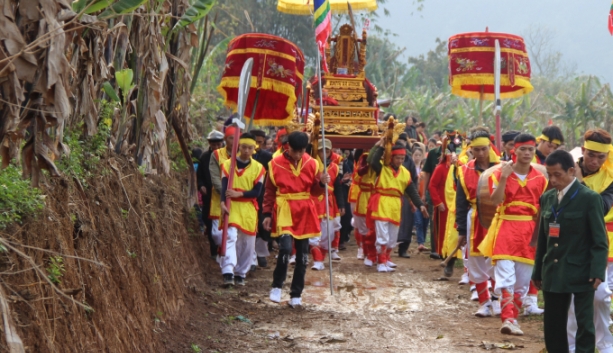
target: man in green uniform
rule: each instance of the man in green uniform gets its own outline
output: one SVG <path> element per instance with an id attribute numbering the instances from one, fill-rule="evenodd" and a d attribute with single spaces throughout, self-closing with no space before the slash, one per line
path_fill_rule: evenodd
<path id="1" fill-rule="evenodd" d="M 541 213 L 535 262 L 532 278 L 536 287 L 542 289 L 545 303 L 544 322 L 544 332 L 546 348 L 549 352 L 569 352 L 566 336 L 568 311 L 573 294 L 578 329 L 576 336 L 576 353 L 593 353 L 595 349 L 595 330 L 593 321 L 594 309 L 593 305 L 595 290 L 605 278 L 608 253 L 608 240 L 604 220 L 604 209 L 600 195 L 580 184 L 575 177 L 575 164 L 572 156 L 567 151 L 557 150 L 549 155 L 545 162 L 552 190 L 545 192 L 541 198 Z"/>

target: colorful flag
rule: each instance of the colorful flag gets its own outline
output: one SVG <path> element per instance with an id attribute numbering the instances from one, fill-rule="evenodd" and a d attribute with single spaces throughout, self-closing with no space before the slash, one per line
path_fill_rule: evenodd
<path id="1" fill-rule="evenodd" d="M 319 49 L 322 60 L 323 66 L 323 71 L 328 72 L 327 64 L 325 58 L 325 49 L 327 46 L 327 41 L 332 32 L 331 25 L 331 16 L 330 5 L 329 0 L 314 0 L 314 17 L 316 41 Z"/>
<path id="2" fill-rule="evenodd" d="M 613 35 L 613 3 L 611 6 L 609 15 L 608 20 L 608 28 L 611 35 Z"/>

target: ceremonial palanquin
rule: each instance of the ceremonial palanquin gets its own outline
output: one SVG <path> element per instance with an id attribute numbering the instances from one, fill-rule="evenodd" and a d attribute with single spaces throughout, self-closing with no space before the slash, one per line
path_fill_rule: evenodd
<path id="1" fill-rule="evenodd" d="M 367 79 L 365 74 L 367 37 L 366 30 L 362 31 L 362 37 L 358 38 L 352 25 L 346 24 L 340 27 L 339 35 L 329 38 L 325 58 L 330 72 L 322 74 L 322 102 L 320 102 L 319 85 L 317 77 L 313 77 L 310 83 L 312 88 L 310 98 L 312 107 L 314 112 L 320 112 L 320 105 L 323 105 L 324 123 L 327 138 L 331 139 L 335 147 L 344 148 L 360 148 L 367 144 L 371 146 L 379 137 L 378 115 L 377 94 L 376 87 Z"/>

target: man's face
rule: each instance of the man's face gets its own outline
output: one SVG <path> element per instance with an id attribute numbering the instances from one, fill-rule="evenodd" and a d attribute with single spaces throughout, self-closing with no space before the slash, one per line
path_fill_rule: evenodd
<path id="1" fill-rule="evenodd" d="M 551 142 L 549 141 L 541 141 L 538 146 L 538 150 L 546 157 L 554 151 L 559 147 L 559 145 Z"/>
<path id="2" fill-rule="evenodd" d="M 224 143 L 223 141 L 215 141 L 213 142 L 209 142 L 209 146 L 211 150 L 215 150 L 219 149 L 223 147 Z"/>
<path id="3" fill-rule="evenodd" d="M 266 138 L 262 136 L 256 136 L 255 139 L 256 139 L 256 143 L 258 147 L 259 150 L 265 150 Z"/>
<path id="4" fill-rule="evenodd" d="M 239 158 L 244 161 L 245 161 L 251 158 L 251 157 L 255 151 L 255 146 L 248 144 L 240 144 L 239 147 L 239 152 L 240 156 Z"/>
<path id="5" fill-rule="evenodd" d="M 266 149 L 270 151 L 271 150 L 274 148 L 274 141 L 272 139 L 268 139 L 267 141 L 266 139 Z"/>
<path id="6" fill-rule="evenodd" d="M 568 171 L 564 171 L 560 164 L 557 164 L 553 166 L 546 165 L 547 172 L 549 176 L 549 184 L 553 187 L 558 190 L 563 190 L 573 179 L 575 175 L 575 168 L 571 167 Z"/>
<path id="7" fill-rule="evenodd" d="M 295 150 L 290 146 L 288 150 L 288 153 L 291 159 L 295 162 L 297 162 L 301 160 L 306 150 L 306 149 Z"/>
<path id="8" fill-rule="evenodd" d="M 324 149 L 322 148 L 323 149 L 318 149 L 318 154 L 319 158 L 323 161 L 329 159 L 332 153 L 333 152 L 329 149 L 325 149 L 326 152 L 324 157 Z"/>
<path id="9" fill-rule="evenodd" d="M 490 146 L 474 146 L 472 147 L 471 148 L 473 157 L 475 158 L 477 163 L 482 164 L 489 163 L 489 154 Z"/>
<path id="10" fill-rule="evenodd" d="M 417 126 L 416 129 L 417 132 L 422 132 L 424 131 L 424 127 L 420 126 Z"/>
<path id="11" fill-rule="evenodd" d="M 393 155 L 392 157 L 391 164 L 393 168 L 399 168 L 402 164 L 404 162 L 405 156 L 406 155 Z"/>
<path id="12" fill-rule="evenodd" d="M 608 158 L 608 153 L 604 153 L 598 152 L 591 150 L 586 149 L 582 147 L 583 155 L 583 168 L 585 172 L 592 173 L 597 172 Z"/>
<path id="13" fill-rule="evenodd" d="M 406 126 L 411 126 L 413 125 L 413 121 L 411 117 L 407 118 L 406 122 Z"/>
<path id="14" fill-rule="evenodd" d="M 437 133 L 436 133 L 432 135 L 432 139 L 433 138 L 438 141 L 441 141 L 441 136 Z"/>
<path id="15" fill-rule="evenodd" d="M 503 148 L 507 155 L 510 154 L 511 150 L 515 149 L 514 148 L 514 142 L 515 141 L 511 140 L 504 143 Z"/>
<path id="16" fill-rule="evenodd" d="M 523 145 L 518 147 L 515 151 L 515 153 L 517 157 L 517 162 L 523 164 L 530 164 L 532 161 L 534 157 L 536 148 L 534 147 L 536 146 L 527 145 Z"/>

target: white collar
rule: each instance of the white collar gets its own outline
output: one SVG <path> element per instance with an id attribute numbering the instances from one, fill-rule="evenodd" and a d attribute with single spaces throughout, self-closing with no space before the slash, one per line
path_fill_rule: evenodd
<path id="1" fill-rule="evenodd" d="M 567 185 L 562 191 L 562 195 L 566 195 L 569 190 L 575 182 L 576 181 L 576 177 L 575 177 L 572 182 Z"/>

